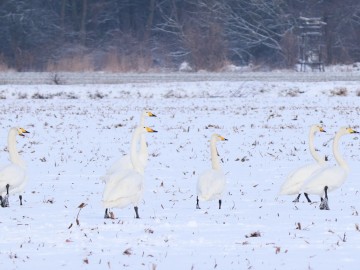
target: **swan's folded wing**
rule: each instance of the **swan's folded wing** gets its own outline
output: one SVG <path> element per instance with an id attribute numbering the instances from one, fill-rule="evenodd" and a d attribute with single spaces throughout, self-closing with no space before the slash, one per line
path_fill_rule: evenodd
<path id="1" fill-rule="evenodd" d="M 306 181 L 311 177 L 314 172 L 315 172 L 322 167 L 317 163 L 311 163 L 313 164 L 308 164 L 301 167 L 295 170 L 291 173 L 289 175 L 285 181 L 281 186 L 279 194 L 284 195 L 290 195 L 297 194 L 299 193 L 301 188 Z"/>
<path id="2" fill-rule="evenodd" d="M 325 166 L 314 173 L 303 186 L 302 191 L 311 194 L 316 194 L 320 196 L 324 195 L 324 189 L 327 185 L 329 192 L 339 187 L 345 180 L 347 176 L 347 172 L 342 168 L 338 166 Z"/>
<path id="3" fill-rule="evenodd" d="M 103 195 L 103 201 L 113 201 L 118 200 L 124 198 L 129 198 L 135 196 L 140 192 L 142 192 L 143 179 L 142 175 L 131 170 L 125 170 L 127 171 L 118 172 L 111 176 L 105 187 Z"/>
<path id="4" fill-rule="evenodd" d="M 23 190 L 27 178 L 26 177 L 26 173 L 24 169 L 19 166 L 15 164 L 12 164 L 5 166 L 0 169 L 0 191 L 1 195 L 5 195 L 6 189 L 5 187 L 7 183 L 10 186 L 9 191 L 11 193 L 15 193 Z"/>
<path id="5" fill-rule="evenodd" d="M 198 180 L 197 191 L 198 196 L 202 199 L 206 200 L 210 200 L 220 198 L 222 194 L 224 191 L 226 183 L 226 179 L 224 173 L 220 170 L 211 170 L 213 169 L 206 171 L 202 174 L 200 176 Z"/>

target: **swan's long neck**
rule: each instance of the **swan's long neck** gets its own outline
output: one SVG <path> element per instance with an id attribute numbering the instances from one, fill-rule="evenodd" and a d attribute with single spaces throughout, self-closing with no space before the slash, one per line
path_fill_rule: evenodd
<path id="1" fill-rule="evenodd" d="M 210 142 L 211 155 L 212 167 L 215 170 L 219 170 L 221 169 L 220 162 L 218 157 L 218 153 L 216 147 L 216 139 L 214 138 L 212 138 Z"/>
<path id="2" fill-rule="evenodd" d="M 325 158 L 322 158 L 320 157 L 315 149 L 314 144 L 314 138 L 316 131 L 316 130 L 311 129 L 309 135 L 309 146 L 310 152 L 312 156 L 316 161 L 317 163 L 321 163 L 320 164 L 325 162 Z"/>
<path id="3" fill-rule="evenodd" d="M 8 149 L 10 156 L 10 158 L 11 162 L 23 168 L 26 168 L 26 164 L 21 158 L 17 150 L 16 145 L 16 141 L 17 131 L 15 128 L 11 128 L 8 135 Z"/>
<path id="4" fill-rule="evenodd" d="M 140 153 L 144 155 L 148 156 L 148 149 L 147 145 L 146 138 L 145 134 L 141 134 L 140 141 Z"/>
<path id="5" fill-rule="evenodd" d="M 141 127 L 138 127 L 134 132 L 132 138 L 131 144 L 130 155 L 131 161 L 134 169 L 139 172 L 142 173 L 144 172 L 144 169 L 139 160 L 137 150 L 137 144 L 139 140 L 141 135 L 143 135 L 141 131 L 142 131 Z"/>
<path id="6" fill-rule="evenodd" d="M 335 137 L 333 143 L 333 153 L 336 160 L 339 166 L 346 170 L 348 173 L 350 169 L 348 165 L 342 156 L 339 150 L 339 141 L 342 135 L 344 135 L 345 134 L 341 133 L 338 132 Z"/>
<path id="7" fill-rule="evenodd" d="M 141 134 L 140 143 L 140 153 L 142 153 L 142 154 L 147 156 L 148 154 L 148 149 L 146 141 L 146 137 L 145 134 Z M 140 118 L 139 127 L 144 127 L 145 123 L 145 117 L 144 113 L 142 113 Z"/>
<path id="8" fill-rule="evenodd" d="M 145 117 L 144 113 L 142 113 L 140 118 L 139 125 L 141 127 L 143 127 L 145 122 Z"/>

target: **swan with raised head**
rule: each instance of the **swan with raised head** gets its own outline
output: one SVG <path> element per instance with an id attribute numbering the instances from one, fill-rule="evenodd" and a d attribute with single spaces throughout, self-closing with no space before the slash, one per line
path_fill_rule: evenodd
<path id="1" fill-rule="evenodd" d="M 313 125 L 310 127 L 309 138 L 309 146 L 310 152 L 312 156 L 316 162 L 302 166 L 291 173 L 281 187 L 279 195 L 294 195 L 298 194 L 297 198 L 292 202 L 298 202 L 301 195 L 300 191 L 302 187 L 305 182 L 312 174 L 326 164 L 325 157 L 320 157 L 316 151 L 314 145 L 314 137 L 317 132 L 326 132 L 321 125 Z M 306 192 L 304 194 L 308 202 L 312 202 L 311 201 Z"/>
<path id="2" fill-rule="evenodd" d="M 303 185 L 302 191 L 311 194 L 315 194 L 320 196 L 322 198 L 325 194 L 325 198 L 321 202 L 319 208 L 322 210 L 329 210 L 328 201 L 328 193 L 338 188 L 343 184 L 347 177 L 349 173 L 350 169 L 348 165 L 342 156 L 339 150 L 339 142 L 341 137 L 348 134 L 359 133 L 353 129 L 349 127 L 341 127 L 334 137 L 333 146 L 333 153 L 337 163 L 337 165 L 325 167 L 319 170 L 313 174 L 307 182 Z"/>
<path id="3" fill-rule="evenodd" d="M 108 170 L 107 169 L 106 175 L 110 175 L 119 170 L 127 169 L 131 169 L 133 166 L 131 160 L 130 155 L 124 155 L 119 159 L 112 164 Z M 140 145 L 138 153 L 139 160 L 144 168 L 146 167 L 148 160 L 148 150 L 145 133 L 140 136 Z M 150 117 L 155 117 L 157 116 L 150 111 L 143 111 L 140 116 L 140 121 L 138 126 L 140 127 L 144 127 L 145 125 L 145 118 Z M 105 175 L 104 179 L 108 178 Z"/>
<path id="4" fill-rule="evenodd" d="M 16 147 L 16 136 L 24 136 L 24 134 L 29 132 L 22 128 L 13 127 L 9 130 L 8 137 L 8 149 L 10 157 L 11 164 L 5 166 L 0 169 L 0 203 L 2 207 L 8 207 L 9 205 L 8 198 L 10 194 L 19 193 L 23 192 L 27 182 L 26 163 L 22 159 L 19 154 Z M 20 201 L 20 205 L 22 205 L 22 196 L 20 193 L 19 197 Z"/>
<path id="5" fill-rule="evenodd" d="M 213 134 L 210 141 L 211 158 L 212 168 L 204 172 L 199 176 L 197 184 L 197 189 L 196 208 L 200 209 L 199 203 L 199 199 L 207 201 L 212 200 L 218 199 L 219 205 L 219 209 L 221 209 L 222 198 L 222 194 L 225 190 L 226 180 L 225 176 L 221 168 L 217 150 L 216 147 L 216 142 L 221 141 L 227 141 L 227 139 L 222 136 L 218 134 Z"/>
<path id="6" fill-rule="evenodd" d="M 137 127 L 133 133 L 131 142 L 130 157 L 133 168 L 129 168 L 118 170 L 108 176 L 108 177 L 103 194 L 103 205 L 105 208 L 105 218 L 110 218 L 112 217 L 108 208 L 123 208 L 131 204 L 134 206 L 136 218 L 139 218 L 138 208 L 138 204 L 142 196 L 143 192 L 144 166 L 139 157 L 137 150 L 137 144 L 143 134 L 156 132 L 158 132 L 148 127 Z"/>

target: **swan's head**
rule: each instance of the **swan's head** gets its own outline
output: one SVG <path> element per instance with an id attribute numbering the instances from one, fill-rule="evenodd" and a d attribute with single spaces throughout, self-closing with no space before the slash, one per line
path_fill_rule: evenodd
<path id="1" fill-rule="evenodd" d="M 318 125 L 316 126 L 318 131 L 321 132 L 326 132 L 323 127 L 324 126 Z"/>
<path id="2" fill-rule="evenodd" d="M 350 127 L 341 127 L 339 131 L 337 132 L 341 135 L 351 134 L 355 133 L 359 133 L 359 132 Z"/>
<path id="3" fill-rule="evenodd" d="M 311 127 L 311 131 L 312 133 L 321 132 L 326 132 L 322 125 L 320 124 L 316 125 L 312 125 Z"/>
<path id="4" fill-rule="evenodd" d="M 144 116 L 149 117 L 158 117 L 150 111 L 144 111 L 143 114 Z"/>
<path id="5" fill-rule="evenodd" d="M 17 128 L 18 135 L 24 137 L 25 135 L 23 134 L 27 133 L 31 133 L 29 132 L 23 128 Z"/>
<path id="6" fill-rule="evenodd" d="M 341 127 L 337 133 L 336 134 L 335 138 L 340 138 L 342 136 L 349 134 L 360 133 L 358 132 L 352 128 L 350 127 Z"/>
<path id="7" fill-rule="evenodd" d="M 351 134 L 355 133 L 359 133 L 359 132 L 355 130 L 350 127 L 347 127 L 346 130 L 347 133 Z"/>
<path id="8" fill-rule="evenodd" d="M 212 137 L 214 139 L 217 141 L 227 141 L 227 139 L 222 136 L 218 134 L 213 134 Z"/>

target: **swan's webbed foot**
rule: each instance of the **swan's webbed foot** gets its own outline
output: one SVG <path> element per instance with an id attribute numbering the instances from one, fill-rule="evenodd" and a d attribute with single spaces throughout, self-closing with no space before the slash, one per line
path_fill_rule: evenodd
<path id="1" fill-rule="evenodd" d="M 327 194 L 328 186 L 325 186 L 324 189 L 325 194 L 325 198 L 321 200 L 320 207 L 319 205 L 320 210 L 330 210 L 329 206 L 328 205 L 328 196 Z"/>
<path id="2" fill-rule="evenodd" d="M 309 198 L 307 193 L 304 193 L 305 196 L 309 204 L 310 202 L 311 204 L 311 202 L 310 198 Z"/>
<path id="3" fill-rule="evenodd" d="M 135 214 L 136 214 L 136 218 L 139 219 L 140 218 L 138 212 L 138 207 L 136 206 L 134 206 Z"/>
<path id="4" fill-rule="evenodd" d="M 5 196 L 3 199 L 1 196 L 1 207 L 6 208 L 4 207 L 9 207 L 9 203 L 8 198 L 10 196 L 6 195 Z"/>
<path id="5" fill-rule="evenodd" d="M 109 211 L 107 207 L 105 210 L 105 213 L 104 218 L 107 219 L 111 218 L 111 214 L 110 216 Z"/>
<path id="6" fill-rule="evenodd" d="M 320 210 L 330 210 L 328 203 L 328 199 L 326 198 L 322 200 L 319 207 Z"/>
<path id="7" fill-rule="evenodd" d="M 299 199 L 301 195 L 301 193 L 299 194 L 298 195 L 295 200 L 292 201 L 295 203 L 299 202 Z"/>
<path id="8" fill-rule="evenodd" d="M 1 207 L 9 207 L 9 199 L 8 201 L 9 195 L 9 184 L 7 184 L 6 187 L 7 193 L 4 198 L 1 198 Z"/>
<path id="9" fill-rule="evenodd" d="M 201 209 L 199 205 L 199 200 L 197 195 L 196 202 L 197 202 L 196 205 L 196 209 Z"/>
<path id="10" fill-rule="evenodd" d="M 222 200 L 220 198 L 219 203 L 219 209 L 221 209 Z"/>

